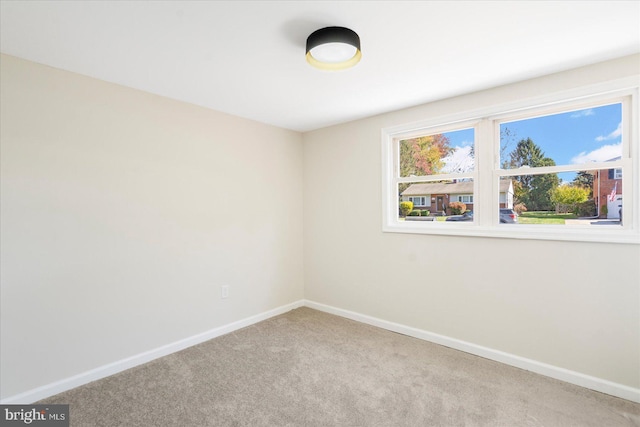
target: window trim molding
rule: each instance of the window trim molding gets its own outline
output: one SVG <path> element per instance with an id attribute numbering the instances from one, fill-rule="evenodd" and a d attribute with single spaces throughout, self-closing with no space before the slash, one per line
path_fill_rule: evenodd
<path id="1" fill-rule="evenodd" d="M 382 148 L 382 231 L 399 233 L 549 240 L 640 244 L 640 196 L 637 196 L 640 182 L 639 100 L 640 76 L 633 76 L 570 89 L 551 92 L 547 94 L 431 118 L 404 124 L 386 127 L 381 130 Z M 623 174 L 623 187 L 625 194 L 633 194 L 632 203 L 623 203 L 623 217 L 625 221 L 619 229 L 594 230 L 588 226 L 576 226 L 566 227 L 518 224 L 517 229 L 511 224 L 499 224 L 499 212 L 487 204 L 488 196 L 480 196 L 479 186 L 484 182 L 481 193 L 485 195 L 489 186 L 486 182 L 491 180 L 491 200 L 499 201 L 498 175 L 514 175 L 515 169 L 501 170 L 499 164 L 499 150 L 498 144 L 492 143 L 490 148 L 479 149 L 478 141 L 494 140 L 499 122 L 505 118 L 512 120 L 519 116 L 528 117 L 535 111 L 553 114 L 555 110 L 579 109 L 582 103 L 586 107 L 624 97 L 629 97 L 627 112 L 623 108 L 623 139 L 623 155 L 619 163 L 603 162 L 590 164 L 590 169 L 621 167 L 628 171 Z M 473 174 L 474 186 L 474 210 L 480 212 L 481 222 L 475 217 L 472 222 L 441 223 L 436 221 L 427 223 L 403 222 L 397 220 L 398 203 L 391 196 L 397 192 L 393 188 L 398 182 L 395 172 L 394 140 L 404 139 L 408 136 L 443 132 L 475 127 L 476 160 Z M 554 174 L 560 169 L 575 170 L 575 165 L 552 166 Z M 536 173 L 543 173 L 545 168 L 536 168 Z M 447 179 L 447 175 L 437 175 L 439 179 Z M 523 174 L 529 174 L 533 171 L 524 169 Z"/>

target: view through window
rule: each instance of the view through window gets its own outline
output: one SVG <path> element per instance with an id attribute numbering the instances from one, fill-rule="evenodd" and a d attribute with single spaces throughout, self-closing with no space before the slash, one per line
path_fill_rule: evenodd
<path id="1" fill-rule="evenodd" d="M 512 184 L 512 201 L 500 201 L 500 208 L 513 209 L 516 215 L 516 223 L 523 224 L 620 226 L 622 207 L 622 169 L 620 165 L 623 153 L 622 103 L 607 105 L 500 123 L 500 150 L 501 180 L 510 180 Z M 532 173 L 521 174 L 523 168 Z M 517 169 L 518 173 L 510 174 L 512 169 Z M 601 164 L 596 169 L 593 164 Z"/>
<path id="2" fill-rule="evenodd" d="M 630 190 L 637 181 L 633 168 L 637 161 L 637 119 L 632 110 L 637 107 L 635 91 L 621 91 L 618 96 L 601 96 L 540 106 L 524 107 L 502 112 L 497 108 L 491 112 L 471 112 L 437 122 L 429 121 L 410 127 L 399 126 L 383 132 L 384 231 L 558 239 L 638 242 L 638 201 Z"/>
<path id="3" fill-rule="evenodd" d="M 398 185 L 399 206 L 398 219 L 409 221 L 433 221 L 472 220 L 472 216 L 461 217 L 465 212 L 473 210 L 474 144 L 474 127 L 403 139 L 398 142 L 398 167 L 401 181 Z"/>

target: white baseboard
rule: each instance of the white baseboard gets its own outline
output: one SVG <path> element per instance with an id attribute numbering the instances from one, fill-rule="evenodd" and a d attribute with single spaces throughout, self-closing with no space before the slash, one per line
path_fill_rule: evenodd
<path id="1" fill-rule="evenodd" d="M 627 386 L 507 353 L 449 337 L 323 304 L 308 300 L 301 300 L 189 337 L 134 356 L 111 363 L 74 376 L 21 393 L 1 400 L 0 404 L 28 404 L 126 370 L 251 325 L 299 307 L 304 306 L 424 340 L 462 351 L 577 385 L 635 402 L 640 402 L 640 389 Z"/>
<path id="2" fill-rule="evenodd" d="M 223 335 L 254 324 L 302 306 L 304 302 L 300 300 L 226 325 L 150 350 L 61 380 L 1 400 L 0 404 L 30 404 L 37 401 L 77 387 L 115 374 L 134 367 Z"/>
<path id="3" fill-rule="evenodd" d="M 308 300 L 304 300 L 304 306 L 388 330 L 424 340 L 489 359 L 576 385 L 635 402 L 640 403 L 640 389 L 602 379 L 540 362 L 460 340 L 369 316 L 323 304 Z"/>

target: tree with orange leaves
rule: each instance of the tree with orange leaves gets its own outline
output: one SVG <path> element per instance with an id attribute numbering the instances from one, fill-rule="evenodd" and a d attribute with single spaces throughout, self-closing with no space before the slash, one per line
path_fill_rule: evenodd
<path id="1" fill-rule="evenodd" d="M 417 176 L 421 176 L 437 174 L 444 166 L 443 158 L 447 156 L 452 150 L 449 145 L 449 139 L 442 134 L 431 135 L 413 138 L 400 141 L 400 177 Z"/>

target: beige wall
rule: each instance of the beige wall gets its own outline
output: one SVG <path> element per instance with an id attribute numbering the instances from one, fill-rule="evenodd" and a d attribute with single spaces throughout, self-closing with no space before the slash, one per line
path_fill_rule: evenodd
<path id="1" fill-rule="evenodd" d="M 638 73 L 636 56 L 315 131 L 302 135 L 2 55 L 0 64 L 1 216 L 0 362 L 3 399 L 303 298 L 403 324 L 634 387 L 640 387 L 640 246 L 628 245 L 513 240 L 382 233 L 380 128 L 505 102 Z M 230 285 L 230 299 L 221 300 L 219 286 Z"/>
<path id="2" fill-rule="evenodd" d="M 511 102 L 552 92 L 638 74 L 638 55 L 605 63 L 361 120 L 304 134 L 304 177 L 305 299 L 424 330 L 636 388 L 640 385 L 640 246 L 633 245 L 396 234 L 382 232 L 381 185 L 381 128 Z"/>
<path id="3" fill-rule="evenodd" d="M 1 347 L 1 394 L 4 398 L 302 299 L 302 248 L 302 134 L 246 120 L 2 55 L 1 60 Z M 230 285 L 230 299 L 220 300 L 220 285 Z"/>

